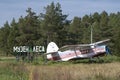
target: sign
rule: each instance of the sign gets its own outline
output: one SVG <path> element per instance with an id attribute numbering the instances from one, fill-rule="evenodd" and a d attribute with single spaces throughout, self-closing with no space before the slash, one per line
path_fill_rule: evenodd
<path id="1" fill-rule="evenodd" d="M 13 52 L 45 52 L 44 46 L 31 46 L 33 47 L 27 46 L 14 46 L 13 48 Z"/>

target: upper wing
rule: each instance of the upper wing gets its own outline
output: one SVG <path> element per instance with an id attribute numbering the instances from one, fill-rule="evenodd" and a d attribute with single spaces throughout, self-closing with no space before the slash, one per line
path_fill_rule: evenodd
<path id="1" fill-rule="evenodd" d="M 70 50 L 81 49 L 79 50 L 83 49 L 87 49 L 92 47 L 91 46 L 90 44 L 80 44 L 78 45 L 66 45 L 62 47 L 59 49 L 61 51 Z"/>
<path id="2" fill-rule="evenodd" d="M 59 49 L 60 51 L 71 50 L 80 49 L 80 50 L 93 48 L 94 46 L 103 44 L 104 43 L 110 40 L 111 39 L 108 39 L 100 41 L 90 44 L 84 44 L 72 45 L 66 45 L 62 47 Z"/>
<path id="3" fill-rule="evenodd" d="M 108 41 L 110 41 L 110 39 L 106 39 L 106 40 L 99 41 L 91 44 L 89 45 L 99 45 L 104 43 Z"/>

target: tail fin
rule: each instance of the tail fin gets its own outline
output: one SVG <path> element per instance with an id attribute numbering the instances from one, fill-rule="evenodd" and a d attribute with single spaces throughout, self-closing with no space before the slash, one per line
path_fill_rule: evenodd
<path id="1" fill-rule="evenodd" d="M 47 47 L 47 53 L 57 52 L 59 48 L 58 47 L 54 42 L 50 42 Z"/>

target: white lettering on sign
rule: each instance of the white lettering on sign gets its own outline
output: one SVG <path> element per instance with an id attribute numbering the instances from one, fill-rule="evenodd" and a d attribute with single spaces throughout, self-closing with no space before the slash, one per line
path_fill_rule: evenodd
<path id="1" fill-rule="evenodd" d="M 13 48 L 13 52 L 44 52 L 45 51 L 44 46 L 35 46 L 31 47 L 27 46 L 14 46 Z"/>

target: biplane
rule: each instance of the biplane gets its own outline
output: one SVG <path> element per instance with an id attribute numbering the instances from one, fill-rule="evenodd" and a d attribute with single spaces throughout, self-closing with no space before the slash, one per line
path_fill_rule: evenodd
<path id="1" fill-rule="evenodd" d="M 100 41 L 93 43 L 89 44 L 85 44 L 71 45 L 66 45 L 60 48 L 58 48 L 58 47 L 54 42 L 50 42 L 47 47 L 47 54 L 46 52 L 47 58 L 48 60 L 57 61 L 67 61 L 80 59 L 84 59 L 88 58 L 91 59 L 91 58 L 104 56 L 105 54 L 109 54 L 109 49 L 107 45 L 105 45 L 105 42 L 109 41 L 111 39 L 107 39 L 105 40 Z"/>

